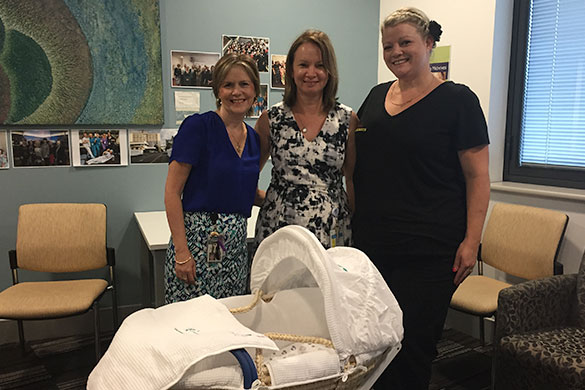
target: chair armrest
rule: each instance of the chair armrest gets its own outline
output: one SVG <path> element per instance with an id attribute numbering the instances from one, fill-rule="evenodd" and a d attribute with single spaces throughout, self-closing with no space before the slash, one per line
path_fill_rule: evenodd
<path id="1" fill-rule="evenodd" d="M 506 335 L 522 333 L 540 329 L 556 327 L 569 324 L 576 297 L 576 274 L 559 275 L 537 280 L 527 281 L 502 290 L 499 294 L 496 327 L 496 346 L 500 339 Z"/>

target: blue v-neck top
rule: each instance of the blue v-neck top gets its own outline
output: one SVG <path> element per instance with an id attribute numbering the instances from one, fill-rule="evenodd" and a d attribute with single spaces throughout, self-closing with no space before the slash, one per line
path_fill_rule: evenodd
<path id="1" fill-rule="evenodd" d="M 174 161 L 191 164 L 192 168 L 184 187 L 182 203 L 184 211 L 201 211 L 223 213 L 239 213 L 246 217 L 250 216 L 259 177 L 260 144 L 259 137 L 253 128 L 246 124 L 247 130 L 247 136 L 242 156 L 238 156 L 230 140 L 225 126 L 222 120 L 216 112 L 210 111 L 205 113 L 191 115 L 183 121 L 174 139 L 170 162 Z"/>

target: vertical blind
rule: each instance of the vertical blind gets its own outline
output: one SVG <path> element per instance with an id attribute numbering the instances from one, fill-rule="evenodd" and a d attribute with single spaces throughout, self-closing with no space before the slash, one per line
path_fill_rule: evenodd
<path id="1" fill-rule="evenodd" d="M 522 119 L 522 131 L 520 149 L 520 165 L 528 165 L 585 168 L 585 0 L 532 0 L 531 5 L 529 22 L 524 95 Z"/>

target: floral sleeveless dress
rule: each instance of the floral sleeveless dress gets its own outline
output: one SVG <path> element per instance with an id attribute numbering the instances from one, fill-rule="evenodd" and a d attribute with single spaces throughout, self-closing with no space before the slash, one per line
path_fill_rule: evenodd
<path id="1" fill-rule="evenodd" d="M 270 153 L 273 165 L 270 185 L 256 222 L 255 240 L 257 245 L 265 238 L 280 228 L 287 225 L 296 224 L 307 228 L 315 234 L 325 248 L 331 247 L 331 234 L 336 232 L 336 246 L 351 246 L 351 235 L 350 214 L 347 196 L 343 183 L 343 166 L 352 108 L 338 103 L 330 110 L 320 132 L 313 141 L 308 141 L 302 134 L 290 108 L 281 102 L 272 107 L 268 112 L 270 128 Z"/>

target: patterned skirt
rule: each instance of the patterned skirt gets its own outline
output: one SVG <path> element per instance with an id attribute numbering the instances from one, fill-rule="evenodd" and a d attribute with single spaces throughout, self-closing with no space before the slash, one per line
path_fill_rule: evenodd
<path id="1" fill-rule="evenodd" d="M 208 294 L 217 299 L 230 296 L 246 294 L 247 289 L 247 280 L 250 270 L 246 245 L 247 231 L 247 219 L 239 214 L 217 214 L 216 231 L 222 233 L 225 237 L 226 254 L 220 263 L 207 263 L 207 243 L 209 235 L 213 230 L 212 213 L 202 212 L 184 212 L 184 220 L 188 245 L 190 251 L 196 263 L 196 280 L 194 285 L 188 284 L 177 278 L 175 271 L 175 248 L 171 238 L 167 251 L 165 265 L 165 304 L 186 300 L 203 295 Z"/>

